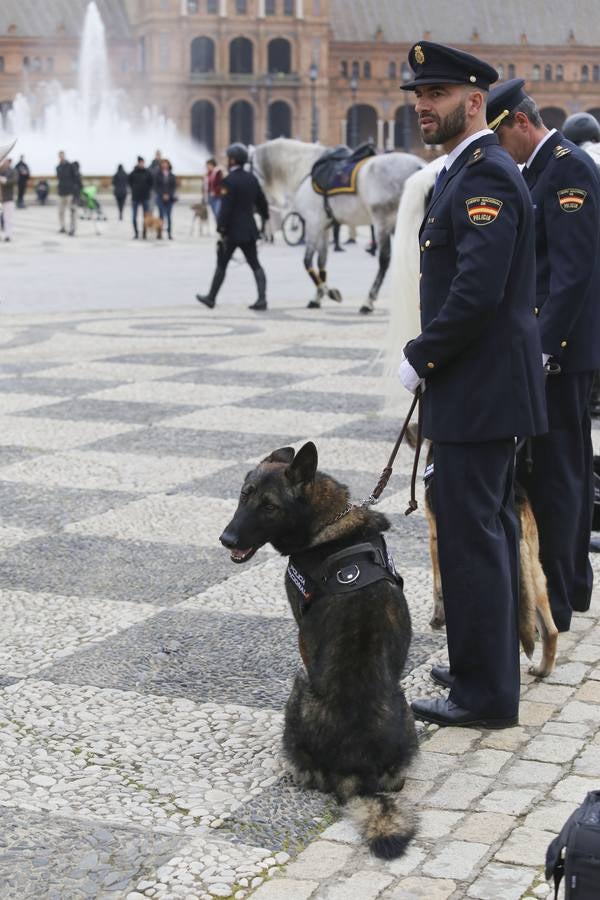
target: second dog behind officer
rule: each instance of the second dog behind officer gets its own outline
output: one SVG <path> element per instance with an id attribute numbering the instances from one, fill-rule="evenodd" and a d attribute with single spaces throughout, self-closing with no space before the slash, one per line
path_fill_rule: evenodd
<path id="1" fill-rule="evenodd" d="M 246 147 L 238 142 L 228 147 L 227 154 L 229 174 L 222 183 L 220 208 L 217 223 L 220 239 L 217 245 L 217 265 L 209 292 L 206 296 L 197 294 L 195 298 L 209 308 L 214 308 L 217 295 L 224 281 L 227 266 L 236 248 L 240 248 L 255 277 L 258 293 L 257 301 L 248 308 L 260 311 L 266 310 L 266 276 L 258 260 L 256 244 L 259 234 L 254 215 L 256 209 L 264 222 L 269 218 L 268 203 L 258 181 L 254 175 L 243 168 L 249 158 Z"/>

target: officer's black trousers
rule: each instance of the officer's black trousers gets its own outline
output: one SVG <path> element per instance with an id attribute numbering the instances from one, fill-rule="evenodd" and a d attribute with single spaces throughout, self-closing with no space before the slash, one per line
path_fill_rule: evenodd
<path id="1" fill-rule="evenodd" d="M 540 538 L 540 558 L 547 578 L 550 603 L 556 626 L 561 631 L 569 630 L 572 610 L 585 611 L 590 605 L 593 577 L 588 555 L 593 511 L 593 457 L 589 403 L 594 372 L 566 373 L 547 377 L 546 390 L 549 425 L 549 433 L 532 440 L 533 471 L 528 474 L 522 454 L 518 464 L 518 479 L 527 489 L 536 519 Z"/>
<path id="2" fill-rule="evenodd" d="M 518 525 L 514 508 L 514 473 L 515 443 L 513 438 L 495 441 L 464 444 L 438 443 L 434 444 L 435 494 L 439 559 L 445 610 L 450 667 L 455 679 L 449 699 L 472 712 L 498 718 L 515 716 L 518 711 L 520 681 L 518 623 Z"/>
<path id="3" fill-rule="evenodd" d="M 236 248 L 239 247 L 252 271 L 255 271 L 261 267 L 257 255 L 256 241 L 238 243 L 228 240 L 223 241 L 219 241 L 217 249 L 217 266 L 224 271 L 232 257 Z"/>

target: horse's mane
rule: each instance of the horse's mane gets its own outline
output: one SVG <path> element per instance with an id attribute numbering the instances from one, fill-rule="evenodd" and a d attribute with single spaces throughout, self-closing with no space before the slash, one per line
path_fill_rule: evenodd
<path id="1" fill-rule="evenodd" d="M 581 145 L 581 149 L 587 152 L 598 166 L 600 167 L 600 143 L 592 142 L 585 142 Z"/>
<path id="2" fill-rule="evenodd" d="M 326 148 L 318 143 L 310 143 L 288 138 L 278 138 L 257 146 L 252 155 L 252 163 L 255 173 L 261 182 L 268 198 L 278 206 L 284 207 L 287 199 L 292 196 L 303 179 L 309 172 L 313 164 Z"/>

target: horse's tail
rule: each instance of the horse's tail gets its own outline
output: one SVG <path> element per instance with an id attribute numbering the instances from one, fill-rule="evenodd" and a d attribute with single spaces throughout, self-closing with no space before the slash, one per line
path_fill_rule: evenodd
<path id="1" fill-rule="evenodd" d="M 384 366 L 386 374 L 395 377 L 402 348 L 421 332 L 419 306 L 419 244 L 418 233 L 424 216 L 427 200 L 434 185 L 437 173 L 443 164 L 443 156 L 413 174 L 406 180 L 398 209 L 395 231 L 393 236 L 390 273 L 391 295 L 391 309 L 389 326 L 387 330 L 384 352 Z M 388 397 L 388 402 L 396 406 L 400 387 L 396 377 L 391 380 L 393 396 Z"/>
<path id="2" fill-rule="evenodd" d="M 412 809 L 403 800 L 401 795 L 388 793 L 378 793 L 373 796 L 357 796 L 348 801 L 344 807 L 368 843 L 372 854 L 383 859 L 393 859 L 402 855 L 416 832 L 416 820 Z"/>

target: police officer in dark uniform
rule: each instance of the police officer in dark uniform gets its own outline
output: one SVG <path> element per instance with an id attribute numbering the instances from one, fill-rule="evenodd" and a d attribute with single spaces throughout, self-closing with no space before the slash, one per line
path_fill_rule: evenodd
<path id="1" fill-rule="evenodd" d="M 227 266 L 236 248 L 240 248 L 255 277 L 259 297 L 249 308 L 253 310 L 262 311 L 267 309 L 266 292 L 266 275 L 258 260 L 256 244 L 259 234 L 254 215 L 256 209 L 264 222 L 269 218 L 268 203 L 257 179 L 252 173 L 245 171 L 244 167 L 248 160 L 248 152 L 244 144 L 234 143 L 227 150 L 228 167 L 229 173 L 222 183 L 220 208 L 217 223 L 220 239 L 217 245 L 217 266 L 208 295 L 196 295 L 197 300 L 210 308 L 214 308 L 218 292 L 224 280 Z"/>
<path id="2" fill-rule="evenodd" d="M 519 459 L 519 478 L 528 490 L 540 534 L 540 557 L 547 579 L 552 612 L 558 631 L 569 631 L 572 611 L 586 611 L 590 605 L 593 576 L 588 556 L 593 512 L 593 457 L 589 404 L 594 372 L 600 365 L 600 172 L 591 157 L 555 129 L 546 129 L 533 100 L 523 91 L 524 81 L 515 78 L 492 91 L 488 105 L 488 122 L 495 128 L 500 141 L 517 162 L 525 164 L 523 175 L 535 208 L 537 282 L 535 308 L 545 361 L 550 371 L 546 381 L 549 433 L 532 441 L 532 466 L 527 466 L 524 459 Z"/>
<path id="3" fill-rule="evenodd" d="M 517 167 L 486 125 L 485 107 L 489 86 L 498 76 L 491 66 L 469 54 L 423 40 L 412 48 L 408 58 L 416 77 L 404 88 L 415 92 L 420 131 L 426 144 L 442 144 L 448 153 L 420 231 L 421 267 L 421 335 L 406 346 L 398 374 L 409 391 L 423 386 L 423 434 L 433 441 L 438 549 L 446 619 L 450 668 L 434 667 L 431 677 L 450 688 L 448 698 L 412 702 L 416 717 L 443 725 L 513 726 L 518 720 L 520 677 L 518 635 L 518 526 L 513 503 L 515 436 L 541 434 L 547 428 L 540 338 L 532 308 L 535 304 L 534 228 L 532 203 Z"/>

